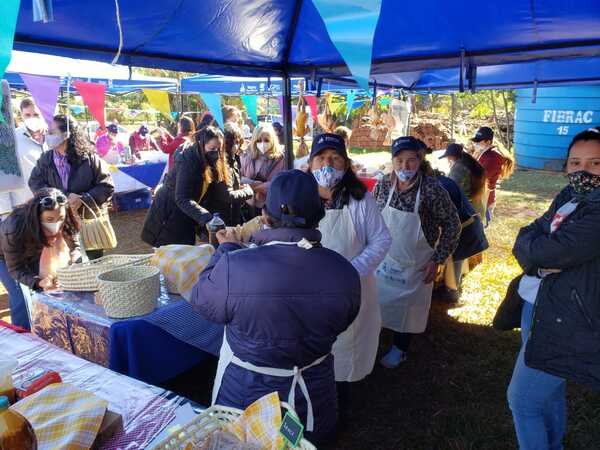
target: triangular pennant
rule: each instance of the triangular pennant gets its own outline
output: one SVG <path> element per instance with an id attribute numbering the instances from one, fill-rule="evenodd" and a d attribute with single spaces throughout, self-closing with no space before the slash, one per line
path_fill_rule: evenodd
<path id="1" fill-rule="evenodd" d="M 353 108 L 353 106 L 356 94 L 354 90 L 350 90 L 347 94 L 346 101 L 346 118 L 348 118 Z"/>
<path id="2" fill-rule="evenodd" d="M 5 71 L 11 59 L 14 37 L 18 13 L 19 12 L 20 0 L 2 0 L 0 3 L 0 79 L 3 79 Z"/>
<path id="3" fill-rule="evenodd" d="M 101 127 L 105 127 L 105 92 L 106 88 L 104 84 L 94 83 L 79 81 L 74 81 L 73 84 L 80 94 L 85 104 L 86 104 L 92 115 L 99 123 Z"/>
<path id="4" fill-rule="evenodd" d="M 243 102 L 246 109 L 248 115 L 251 119 L 255 125 L 258 125 L 257 112 L 257 96 L 251 95 L 242 95 L 241 98 Z"/>
<path id="5" fill-rule="evenodd" d="M 322 18 L 331 40 L 344 60 L 353 77 L 362 89 L 368 91 L 372 56 L 372 49 L 375 32 L 381 9 L 381 0 L 312 0 Z"/>
<path id="6" fill-rule="evenodd" d="M 316 96 L 306 96 L 304 97 L 310 109 L 313 120 L 316 124 L 318 112 L 318 108 Z"/>
<path id="7" fill-rule="evenodd" d="M 55 112 L 60 86 L 60 78 L 20 73 L 20 75 L 39 109 L 48 126 L 52 123 Z"/>
<path id="8" fill-rule="evenodd" d="M 171 111 L 169 100 L 169 96 L 167 92 L 156 89 L 142 89 L 151 106 L 157 110 L 167 118 L 167 119 L 172 120 Z"/>
<path id="9" fill-rule="evenodd" d="M 221 128 L 225 127 L 224 126 L 222 110 L 221 95 L 216 94 L 200 93 L 202 99 L 213 116 Z"/>
<path id="10" fill-rule="evenodd" d="M 280 113 L 282 116 L 283 118 L 284 104 L 284 100 L 283 96 L 278 96 L 278 100 Z"/>

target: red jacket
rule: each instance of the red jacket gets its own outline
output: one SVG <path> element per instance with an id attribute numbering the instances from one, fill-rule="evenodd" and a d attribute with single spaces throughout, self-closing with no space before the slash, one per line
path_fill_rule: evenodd
<path id="1" fill-rule="evenodd" d="M 182 134 L 178 134 L 175 138 L 169 133 L 165 133 L 163 137 L 160 142 L 160 146 L 163 152 L 169 155 L 168 169 L 172 169 L 174 162 L 174 154 L 177 149 L 181 145 L 186 142 L 186 138 Z"/>
<path id="2" fill-rule="evenodd" d="M 487 205 L 488 207 L 494 204 L 496 199 L 496 194 L 495 192 L 498 181 L 500 177 L 502 168 L 505 158 L 495 150 L 495 146 L 487 150 L 480 156 L 478 161 L 484 168 L 486 172 L 487 182 L 489 191 L 489 195 Z"/>

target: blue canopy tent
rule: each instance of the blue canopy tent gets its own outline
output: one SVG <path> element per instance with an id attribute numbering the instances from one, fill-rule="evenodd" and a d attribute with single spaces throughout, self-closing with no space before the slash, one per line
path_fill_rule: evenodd
<path id="1" fill-rule="evenodd" d="M 291 148 L 291 76 L 340 79 L 351 74 L 329 36 L 322 19 L 311 0 L 232 0 L 226 3 L 216 0 L 185 2 L 178 0 L 120 0 L 118 22 L 115 5 L 108 1 L 102 8 L 93 0 L 54 0 L 54 22 L 44 24 L 32 22 L 32 2 L 21 2 L 14 44 L 15 49 L 110 62 L 114 59 L 120 64 L 214 74 L 244 76 L 283 77 L 284 113 L 288 148 Z M 371 79 L 387 74 L 404 74 L 439 69 L 454 69 L 458 75 L 460 89 L 466 82 L 473 89 L 484 66 L 524 63 L 541 60 L 553 61 L 565 58 L 593 58 L 600 55 L 600 2 L 596 0 L 565 1 L 561 0 L 514 0 L 498 2 L 430 0 L 408 3 L 395 0 L 382 0 L 381 12 L 373 43 Z M 577 72 L 568 66 L 560 66 L 573 82 L 577 82 Z M 600 71 L 595 69 L 594 79 L 600 80 Z"/>

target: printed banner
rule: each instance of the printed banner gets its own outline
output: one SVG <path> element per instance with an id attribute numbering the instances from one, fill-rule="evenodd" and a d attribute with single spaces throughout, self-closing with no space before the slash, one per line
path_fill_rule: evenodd
<path id="1" fill-rule="evenodd" d="M 312 0 L 322 18 L 330 38 L 344 60 L 353 77 L 361 88 L 368 91 L 372 56 L 373 41 L 381 7 L 381 0 Z"/>
<path id="2" fill-rule="evenodd" d="M 0 122 L 0 192 L 8 192 L 23 188 L 26 186 L 20 161 L 18 157 L 13 112 L 11 104 L 10 86 L 6 80 L 0 80 L 0 115 L 2 119 Z"/>
<path id="3" fill-rule="evenodd" d="M 106 86 L 103 84 L 78 81 L 73 81 L 73 85 L 78 91 L 93 117 L 97 120 L 101 127 L 105 127 L 105 94 Z"/>
<path id="4" fill-rule="evenodd" d="M 155 89 L 142 89 L 151 106 L 157 110 L 162 114 L 168 119 L 172 121 L 173 119 L 171 111 L 168 92 Z"/>
<path id="5" fill-rule="evenodd" d="M 48 126 L 52 123 L 56 108 L 60 86 L 60 78 L 20 73 L 20 75 L 44 118 Z"/>
<path id="6" fill-rule="evenodd" d="M 217 94 L 200 93 L 202 99 L 220 127 L 223 128 L 224 126 L 222 110 L 221 95 Z"/>
<path id="7" fill-rule="evenodd" d="M 257 96 L 253 95 L 242 95 L 241 98 L 243 102 L 246 109 L 248 115 L 255 125 L 258 125 L 257 112 Z"/>

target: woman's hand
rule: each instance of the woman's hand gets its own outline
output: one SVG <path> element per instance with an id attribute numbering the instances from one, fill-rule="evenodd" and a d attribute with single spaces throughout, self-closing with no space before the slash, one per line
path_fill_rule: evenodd
<path id="1" fill-rule="evenodd" d="M 430 261 L 423 267 L 422 271 L 424 272 L 424 277 L 423 282 L 426 284 L 432 283 L 434 280 L 438 272 L 440 265 L 434 261 Z"/>
<path id="2" fill-rule="evenodd" d="M 81 196 L 77 194 L 71 193 L 68 197 L 68 202 L 71 209 L 71 210 L 75 212 L 79 210 L 79 209 L 82 205 L 81 198 Z"/>
<path id="3" fill-rule="evenodd" d="M 54 290 L 59 288 L 59 283 L 57 279 L 53 276 L 51 275 L 47 275 L 46 277 L 39 281 L 39 287 L 43 289 L 45 291 L 49 291 Z"/>
<path id="4" fill-rule="evenodd" d="M 240 242 L 237 238 L 235 234 L 234 229 L 230 227 L 220 230 L 216 233 L 216 237 L 219 244 L 228 243 L 240 244 Z"/>
<path id="5" fill-rule="evenodd" d="M 330 189 L 323 187 L 319 185 L 318 188 L 320 197 L 325 200 L 331 200 L 332 198 L 332 193 Z"/>

